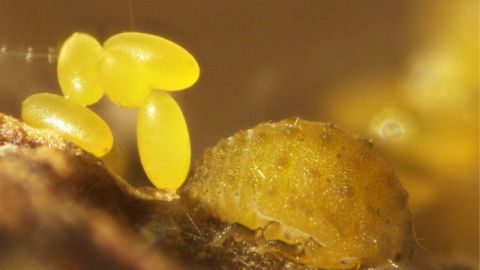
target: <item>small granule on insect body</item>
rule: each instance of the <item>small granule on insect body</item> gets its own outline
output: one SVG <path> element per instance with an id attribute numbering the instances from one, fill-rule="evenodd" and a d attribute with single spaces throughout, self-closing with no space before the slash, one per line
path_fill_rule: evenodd
<path id="1" fill-rule="evenodd" d="M 213 216 L 228 224 L 240 224 L 253 231 L 262 230 L 262 241 L 278 243 L 274 251 L 289 260 L 309 266 L 325 269 L 347 269 L 383 265 L 398 258 L 409 259 L 413 244 L 412 222 L 407 203 L 407 194 L 391 170 L 366 141 L 349 135 L 331 125 L 295 119 L 289 119 L 276 123 L 264 123 L 247 131 L 242 131 L 231 137 L 221 141 L 213 148 L 206 151 L 203 158 L 181 190 L 182 196 L 195 205 L 199 205 Z"/>

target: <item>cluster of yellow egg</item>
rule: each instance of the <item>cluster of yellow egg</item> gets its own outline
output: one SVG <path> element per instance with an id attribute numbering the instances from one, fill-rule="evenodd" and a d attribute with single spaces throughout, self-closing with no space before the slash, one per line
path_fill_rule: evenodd
<path id="1" fill-rule="evenodd" d="M 188 129 L 182 112 L 175 100 L 163 91 L 174 91 L 186 89 L 195 83 L 199 76 L 199 67 L 194 57 L 182 47 L 170 41 L 155 35 L 133 32 L 124 32 L 111 37 L 102 45 L 93 37 L 87 34 L 75 33 L 65 41 L 59 53 L 57 71 L 58 78 L 64 97 L 47 93 L 33 94 L 22 103 L 22 117 L 25 122 L 33 126 L 57 131 L 67 139 L 89 152 L 99 157 L 103 156 L 111 150 L 113 143 L 113 135 L 107 124 L 96 114 L 86 107 L 99 101 L 104 94 L 115 104 L 128 108 L 138 108 L 137 139 L 139 153 L 142 165 L 151 182 L 158 188 L 176 190 L 184 181 L 189 171 L 191 151 Z"/>

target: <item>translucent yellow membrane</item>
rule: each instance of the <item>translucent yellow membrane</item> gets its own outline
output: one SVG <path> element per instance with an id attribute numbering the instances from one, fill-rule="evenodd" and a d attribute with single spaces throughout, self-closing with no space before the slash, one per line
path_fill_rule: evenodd
<path id="1" fill-rule="evenodd" d="M 97 73 L 97 63 L 101 56 L 103 49 L 100 43 L 93 37 L 89 35 L 81 33 L 75 33 L 67 39 L 62 46 L 59 55 L 57 69 L 58 80 L 63 93 L 66 97 L 75 101 L 83 105 L 89 105 L 97 102 L 102 97 L 103 93 Z"/>
<path id="2" fill-rule="evenodd" d="M 23 103 L 21 112 L 23 121 L 32 126 L 40 128 L 44 128 L 56 131 L 62 135 L 68 140 L 74 143 L 86 151 L 90 152 L 99 157 L 108 153 L 112 147 L 113 141 L 112 133 L 106 123 L 97 115 L 92 111 L 73 101 L 57 95 L 45 93 L 40 93 L 28 97 Z"/>
<path id="3" fill-rule="evenodd" d="M 181 110 L 175 100 L 165 93 L 161 92 L 153 91 L 140 108 L 138 113 L 137 132 L 137 140 L 140 158 L 144 169 L 151 182 L 158 188 L 175 190 L 183 183 L 189 171 L 191 154 L 189 136 L 187 126 Z"/>
<path id="4" fill-rule="evenodd" d="M 140 61 L 145 63 L 148 68 L 149 74 L 149 82 L 153 88 L 171 91 L 180 90 L 187 88 L 194 84 L 198 79 L 200 72 L 198 64 L 193 56 L 183 48 L 173 42 L 155 35 L 133 32 L 125 32 L 113 36 L 104 43 L 104 48 L 120 48 L 126 51 Z"/>
<path id="5" fill-rule="evenodd" d="M 140 106 L 151 91 L 148 81 L 148 76 L 146 70 L 143 65 L 124 50 L 116 48 L 109 49 L 106 49 L 104 55 L 99 62 L 98 67 L 98 71 L 101 83 L 105 91 L 105 93 L 113 103 L 123 107 L 132 108 Z"/>

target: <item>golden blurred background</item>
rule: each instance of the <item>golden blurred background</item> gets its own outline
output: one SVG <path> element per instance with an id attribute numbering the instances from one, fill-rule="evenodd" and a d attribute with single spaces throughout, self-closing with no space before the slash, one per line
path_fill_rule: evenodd
<path id="1" fill-rule="evenodd" d="M 246 129 L 260 122 L 294 116 L 337 124 L 342 129 L 372 139 L 378 149 L 392 166 L 409 192 L 419 246 L 417 254 L 439 261 L 456 261 L 478 267 L 479 219 L 478 195 L 479 165 L 479 14 L 479 4 L 476 0 L 445 1 L 291 1 L 281 0 L 247 1 L 123 0 L 119 1 L 39 0 L 13 1 L 0 1 L 0 111 L 19 117 L 21 101 L 30 94 L 45 91 L 60 93 L 56 77 L 56 54 L 62 41 L 73 32 L 89 32 L 102 41 L 114 33 L 131 30 L 154 33 L 173 40 L 188 49 L 199 61 L 202 73 L 199 82 L 189 90 L 175 93 L 190 127 L 194 159 L 198 159 L 205 148 L 241 129 Z M 139 165 L 135 142 L 135 110 L 120 109 L 105 99 L 93 107 L 112 127 L 118 144 L 106 161 L 138 185 L 146 182 Z"/>

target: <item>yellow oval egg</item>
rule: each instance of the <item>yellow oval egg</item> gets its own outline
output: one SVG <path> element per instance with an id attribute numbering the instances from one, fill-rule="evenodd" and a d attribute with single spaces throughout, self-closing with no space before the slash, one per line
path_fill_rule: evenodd
<path id="1" fill-rule="evenodd" d="M 103 51 L 101 44 L 93 37 L 87 34 L 79 33 L 75 33 L 63 43 L 58 57 L 57 72 L 58 80 L 64 95 L 69 99 L 71 99 L 83 105 L 89 105 L 97 102 L 103 95 L 103 91 L 97 73 L 97 63 L 101 56 Z"/>
<path id="2" fill-rule="evenodd" d="M 73 101 L 57 95 L 46 93 L 35 94 L 29 97 L 23 102 L 21 112 L 23 121 L 32 126 L 39 128 L 44 128 L 53 130 L 59 133 L 66 139 L 77 145 L 86 151 L 91 153 L 99 157 L 108 153 L 112 147 L 113 141 L 113 137 L 111 131 L 108 126 L 99 116 L 89 109 Z"/>
<path id="3" fill-rule="evenodd" d="M 150 77 L 149 82 L 153 88 L 170 91 L 181 90 L 189 87 L 197 81 L 200 73 L 199 65 L 193 56 L 186 50 L 177 44 L 161 37 L 149 34 L 134 32 L 125 32 L 110 37 L 104 44 L 104 48 L 120 48 L 128 52 L 137 59 L 147 65 Z"/>
<path id="4" fill-rule="evenodd" d="M 137 128 L 137 140 L 140 159 L 143 167 L 149 179 L 157 188 L 174 190 L 181 186 L 189 172 L 191 151 L 188 129 L 182 112 L 175 100 L 167 94 L 163 92 L 153 91 L 141 106 L 138 113 Z"/>
<path id="5" fill-rule="evenodd" d="M 116 48 L 105 49 L 105 52 L 98 65 L 98 71 L 101 83 L 105 91 L 106 96 L 109 97 L 112 102 L 122 107 L 133 108 L 140 106 L 151 91 L 148 81 L 148 75 L 144 66 L 124 50 Z"/>

